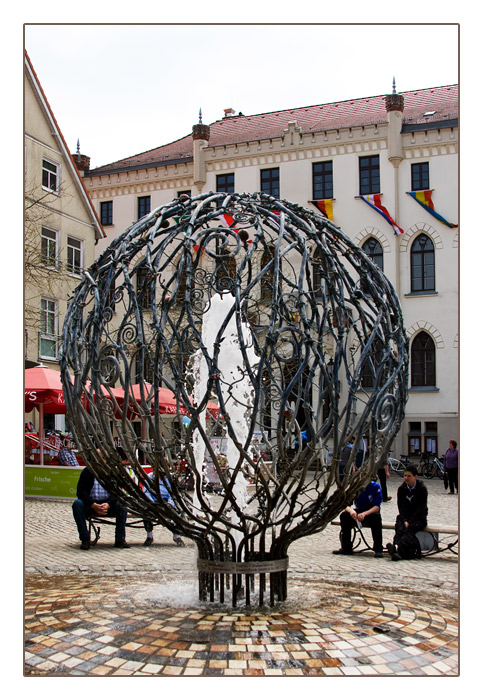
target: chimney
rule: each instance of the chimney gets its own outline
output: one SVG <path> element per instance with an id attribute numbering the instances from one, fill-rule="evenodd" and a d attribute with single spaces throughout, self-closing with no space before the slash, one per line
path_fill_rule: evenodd
<path id="1" fill-rule="evenodd" d="M 232 108 L 228 108 L 224 109 L 224 118 L 235 116 L 235 110 Z"/>

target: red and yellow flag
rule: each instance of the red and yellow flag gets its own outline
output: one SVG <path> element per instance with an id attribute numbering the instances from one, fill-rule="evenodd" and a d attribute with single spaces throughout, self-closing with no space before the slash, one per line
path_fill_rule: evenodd
<path id="1" fill-rule="evenodd" d="M 419 191 L 411 191 L 407 193 L 435 218 L 447 226 L 451 228 L 458 227 L 458 225 L 453 223 L 448 222 L 447 220 L 434 210 L 434 205 L 432 201 L 432 194 L 433 190 L 423 190 Z"/>
<path id="2" fill-rule="evenodd" d="M 322 199 L 320 200 L 312 200 L 311 203 L 327 218 L 333 222 L 333 199 Z"/>

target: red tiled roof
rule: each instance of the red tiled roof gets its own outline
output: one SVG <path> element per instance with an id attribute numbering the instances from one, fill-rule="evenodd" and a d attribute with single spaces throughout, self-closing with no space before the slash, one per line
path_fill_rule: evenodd
<path id="1" fill-rule="evenodd" d="M 297 121 L 298 125 L 304 133 L 388 122 L 385 104 L 385 95 L 373 97 L 356 99 L 253 115 L 249 116 L 242 115 L 227 117 L 210 124 L 209 146 L 217 146 L 263 139 L 282 137 L 289 121 Z M 404 97 L 403 124 L 419 124 L 443 121 L 458 118 L 458 85 L 450 85 L 401 93 Z M 102 171 L 121 170 L 127 168 L 143 167 L 152 164 L 192 158 L 192 137 L 191 133 L 179 140 L 89 171 L 89 175 Z M 424 116 L 428 111 L 432 114 Z"/>

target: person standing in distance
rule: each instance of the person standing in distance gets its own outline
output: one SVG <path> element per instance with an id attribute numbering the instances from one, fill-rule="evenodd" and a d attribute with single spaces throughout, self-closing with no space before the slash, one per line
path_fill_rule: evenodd
<path id="1" fill-rule="evenodd" d="M 450 494 L 458 493 L 458 464 L 459 458 L 457 446 L 457 442 L 454 440 L 449 440 L 449 447 L 445 452 L 443 465 L 448 477 L 448 483 L 450 491 Z"/>

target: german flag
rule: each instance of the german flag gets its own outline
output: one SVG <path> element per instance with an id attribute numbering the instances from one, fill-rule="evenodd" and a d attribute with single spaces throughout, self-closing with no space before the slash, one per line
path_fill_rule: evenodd
<path id="1" fill-rule="evenodd" d="M 332 221 L 333 221 L 333 199 L 322 199 L 320 200 L 311 200 L 311 202 L 323 215 L 323 216 Z"/>

